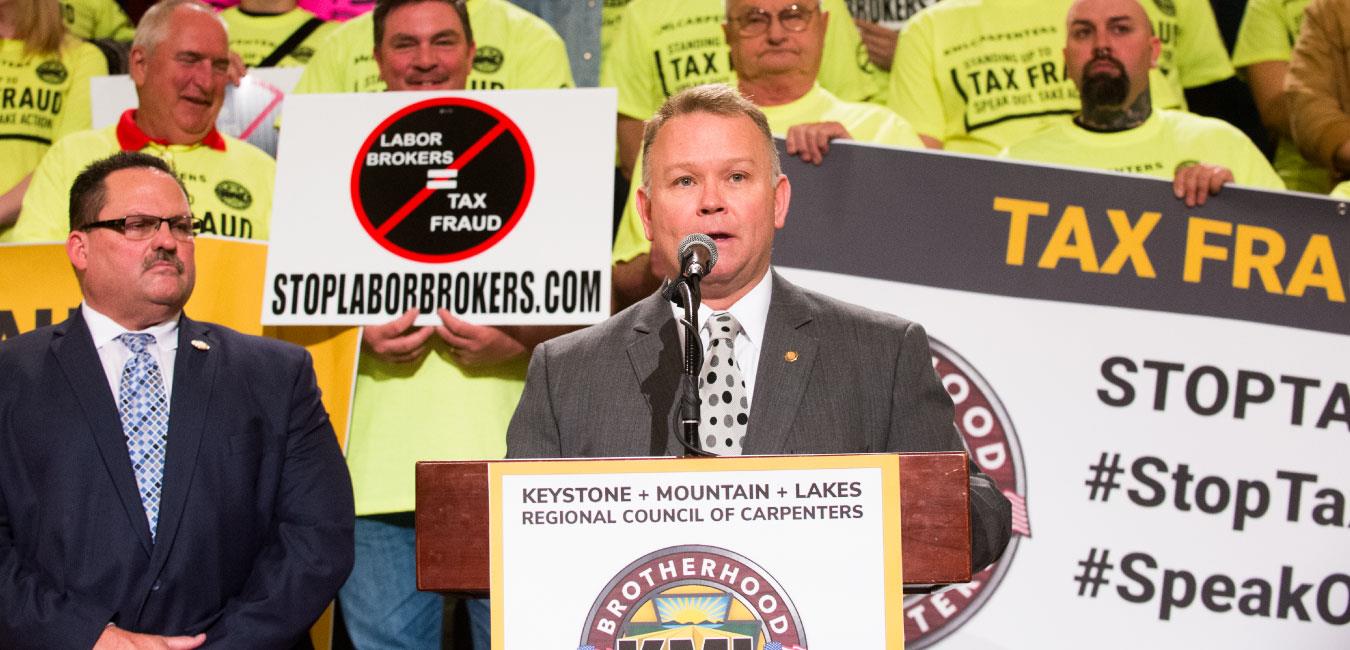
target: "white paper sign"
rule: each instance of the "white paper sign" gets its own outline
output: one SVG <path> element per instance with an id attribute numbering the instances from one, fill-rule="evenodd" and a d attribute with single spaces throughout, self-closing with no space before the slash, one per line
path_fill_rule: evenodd
<path id="1" fill-rule="evenodd" d="M 436 310 L 443 308 L 471 322 L 494 325 L 591 324 L 609 315 L 615 93 L 611 88 L 538 91 L 414 92 L 335 95 L 296 95 L 287 99 L 284 136 L 279 153 L 263 316 L 264 324 L 366 325 L 388 322 L 412 307 L 420 310 L 419 324 L 439 323 Z"/>
<path id="2" fill-rule="evenodd" d="M 834 648 L 900 648 L 902 643 L 898 463 L 895 455 L 623 461 L 621 474 L 603 460 L 492 464 L 494 648 L 509 650 L 543 648 L 622 650 L 721 648 L 727 650 Z"/>

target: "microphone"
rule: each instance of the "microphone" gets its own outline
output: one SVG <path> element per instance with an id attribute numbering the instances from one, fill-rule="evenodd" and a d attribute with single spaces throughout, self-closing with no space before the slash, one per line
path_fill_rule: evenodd
<path id="1" fill-rule="evenodd" d="M 678 256 L 681 268 L 680 273 L 682 277 L 690 278 L 706 276 L 712 269 L 718 258 L 716 243 L 708 235 L 700 233 L 693 233 L 686 236 L 681 242 L 678 249 Z"/>

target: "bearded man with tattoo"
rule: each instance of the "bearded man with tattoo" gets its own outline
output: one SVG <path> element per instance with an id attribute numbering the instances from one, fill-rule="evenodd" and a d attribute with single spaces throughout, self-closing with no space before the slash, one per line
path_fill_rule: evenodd
<path id="1" fill-rule="evenodd" d="M 1079 92 L 1082 107 L 1076 115 L 1053 124 L 1002 151 L 1002 158 L 1093 168 L 1172 179 L 1175 196 L 1189 207 L 1201 205 L 1227 183 L 1284 190 L 1284 183 L 1255 145 L 1239 130 L 1225 122 L 1180 111 L 1153 109 L 1149 89 L 1149 70 L 1156 66 L 1161 45 L 1143 8 L 1134 0 L 1077 0 L 1068 11 L 1064 54 L 1067 72 Z"/>

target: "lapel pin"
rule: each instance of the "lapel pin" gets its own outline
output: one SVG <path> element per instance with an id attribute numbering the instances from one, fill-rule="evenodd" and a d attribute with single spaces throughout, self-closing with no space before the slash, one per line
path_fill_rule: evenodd
<path id="1" fill-rule="evenodd" d="M 192 347 L 200 351 L 207 351 L 210 349 L 210 345 L 206 342 L 202 340 L 198 339 L 193 339 L 191 342 Z"/>
<path id="2" fill-rule="evenodd" d="M 798 353 L 794 350 L 790 350 L 785 353 L 784 358 L 788 363 L 793 363 L 797 361 L 799 357 Z"/>

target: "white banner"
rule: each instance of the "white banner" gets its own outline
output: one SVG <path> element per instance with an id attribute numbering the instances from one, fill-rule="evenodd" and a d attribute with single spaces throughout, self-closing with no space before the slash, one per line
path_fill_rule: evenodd
<path id="1" fill-rule="evenodd" d="M 571 90 L 297 95 L 287 99 L 284 140 L 280 146 L 263 314 L 265 324 L 375 324 L 387 322 L 412 307 L 420 310 L 419 325 L 439 323 L 435 310 L 443 308 L 471 322 L 490 325 L 590 324 L 609 315 L 612 158 L 616 99 L 612 89 Z"/>
<path id="2" fill-rule="evenodd" d="M 738 650 L 829 648 L 901 648 L 904 640 L 901 614 L 898 461 L 895 455 L 782 458 L 519 462 L 490 464 L 492 512 L 493 647 L 502 650 L 549 648 L 604 650 L 675 650 L 679 648 Z"/>
<path id="3" fill-rule="evenodd" d="M 792 211 L 775 245 L 775 262 L 788 280 L 843 300 L 920 321 L 930 334 L 935 366 L 955 405 L 955 420 L 975 461 L 1013 502 L 1013 542 L 1000 561 L 967 584 L 906 601 L 907 643 L 914 648 L 1350 648 L 1350 473 L 1350 312 L 1346 298 L 1350 227 L 1343 204 L 1321 198 L 1226 187 L 1202 208 L 1185 208 L 1167 181 L 842 144 L 822 167 L 784 161 L 794 189 Z"/>

